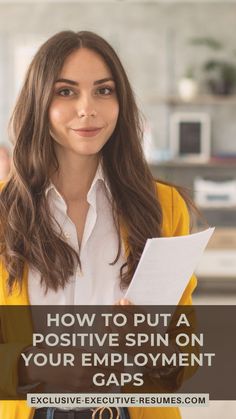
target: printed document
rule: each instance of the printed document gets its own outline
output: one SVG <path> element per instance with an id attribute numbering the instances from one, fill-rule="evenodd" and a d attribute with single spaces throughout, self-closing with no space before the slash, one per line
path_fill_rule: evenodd
<path id="1" fill-rule="evenodd" d="M 124 297 L 136 305 L 177 305 L 201 257 L 208 242 L 214 231 L 214 228 L 209 228 L 201 232 L 184 236 L 168 237 L 148 239 L 145 246 L 138 265 L 131 282 Z"/>

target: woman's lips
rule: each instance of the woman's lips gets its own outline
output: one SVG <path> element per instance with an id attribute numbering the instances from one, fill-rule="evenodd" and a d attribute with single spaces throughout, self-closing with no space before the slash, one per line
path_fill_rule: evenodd
<path id="1" fill-rule="evenodd" d="M 73 130 L 76 134 L 82 137 L 91 137 L 95 136 L 100 132 L 102 128 L 92 128 L 90 129 L 79 129 Z"/>

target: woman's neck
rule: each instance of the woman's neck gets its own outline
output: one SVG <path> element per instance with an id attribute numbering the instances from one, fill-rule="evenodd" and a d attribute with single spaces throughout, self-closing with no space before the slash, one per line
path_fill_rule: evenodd
<path id="1" fill-rule="evenodd" d="M 85 199 L 90 188 L 98 167 L 99 159 L 98 155 L 86 156 L 79 156 L 72 153 L 70 154 L 66 153 L 62 158 L 58 159 L 59 165 L 59 169 L 53 173 L 51 177 L 52 181 L 61 195 L 62 195 L 66 202 L 81 201 Z"/>

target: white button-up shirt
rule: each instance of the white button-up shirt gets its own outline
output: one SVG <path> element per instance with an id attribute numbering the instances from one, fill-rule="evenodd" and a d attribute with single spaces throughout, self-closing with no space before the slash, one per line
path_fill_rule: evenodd
<path id="1" fill-rule="evenodd" d="M 45 287 L 40 284 L 41 277 L 39 272 L 32 267 L 29 268 L 28 286 L 30 305 L 112 305 L 124 296 L 124 292 L 120 288 L 120 268 L 125 262 L 124 248 L 123 247 L 119 259 L 115 265 L 110 265 L 114 260 L 117 254 L 118 246 L 118 238 L 112 214 L 111 204 L 109 200 L 110 192 L 109 188 L 104 178 L 101 167 L 99 166 L 87 196 L 87 200 L 89 207 L 86 219 L 82 241 L 79 246 L 77 235 L 76 227 L 67 214 L 67 206 L 64 200 L 52 183 L 46 192 L 51 212 L 63 231 L 65 239 L 79 254 L 82 267 L 82 272 L 78 266 L 64 289 L 59 289 L 56 292 L 50 288 L 45 295 Z"/>

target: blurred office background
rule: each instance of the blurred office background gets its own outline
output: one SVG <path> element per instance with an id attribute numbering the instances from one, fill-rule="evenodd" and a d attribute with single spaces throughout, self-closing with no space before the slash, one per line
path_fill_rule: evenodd
<path id="1" fill-rule="evenodd" d="M 136 0 L 85 0 L 24 0 L 0 0 L 0 110 L 1 150 L 8 146 L 7 124 L 27 66 L 38 46 L 51 35 L 62 30 L 92 30 L 104 37 L 113 45 L 123 62 L 132 84 L 140 108 L 144 114 L 145 135 L 144 148 L 153 172 L 157 177 L 188 187 L 210 225 L 216 226 L 216 232 L 197 269 L 199 285 L 193 300 L 198 304 L 236 304 L 236 41 L 235 37 L 236 17 L 236 0 Z M 183 419 L 197 418 L 200 414 L 202 418 L 234 417 L 236 407 L 234 403 L 213 402 L 208 409 L 183 409 Z M 7 155 L 3 150 L 3 161 Z"/>

